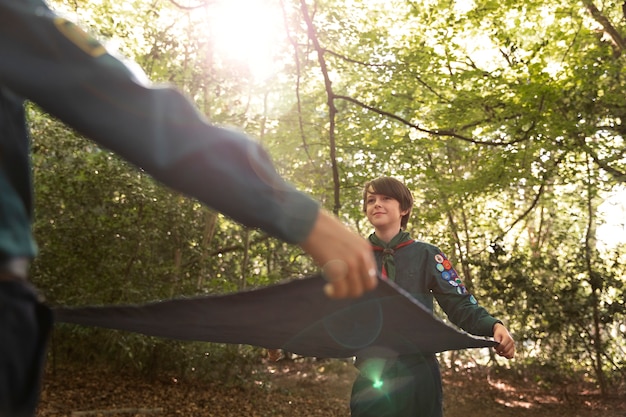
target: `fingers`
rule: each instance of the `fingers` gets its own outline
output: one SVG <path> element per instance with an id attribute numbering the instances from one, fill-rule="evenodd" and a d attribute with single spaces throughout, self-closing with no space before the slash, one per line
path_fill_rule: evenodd
<path id="1" fill-rule="evenodd" d="M 324 287 L 324 291 L 327 296 L 333 298 L 359 297 L 366 291 L 374 289 L 377 284 L 377 276 L 375 267 L 367 268 L 367 265 L 374 263 L 373 258 L 371 261 L 366 259 L 361 263 L 357 263 L 351 268 L 346 262 L 341 260 L 332 260 L 326 263 L 322 269 L 322 274 L 328 282 Z"/>
<path id="2" fill-rule="evenodd" d="M 494 338 L 499 344 L 495 348 L 497 354 L 508 359 L 512 359 L 515 354 L 515 343 L 513 339 L 507 329 L 502 324 L 498 323 L 494 326 Z"/>
<path id="3" fill-rule="evenodd" d="M 372 267 L 367 270 L 366 274 L 365 287 L 366 290 L 371 290 L 375 288 L 376 288 L 378 281 L 376 267 Z"/>
<path id="4" fill-rule="evenodd" d="M 495 349 L 497 354 L 508 359 L 512 359 L 514 357 L 515 351 L 515 347 L 514 343 L 511 338 L 509 341 L 501 342 L 500 343 Z"/>
<path id="5" fill-rule="evenodd" d="M 377 281 L 375 263 L 372 250 L 370 244 L 363 240 L 362 243 L 354 254 L 355 260 L 349 267 L 346 275 L 347 297 L 357 297 L 362 296 L 363 292 L 371 290 L 376 287 Z"/>
<path id="6" fill-rule="evenodd" d="M 323 289 L 326 295 L 333 298 L 360 297 L 365 291 L 373 289 L 377 286 L 376 266 L 370 244 L 363 238 L 346 227 L 333 216 L 321 210 L 308 239 L 300 244 L 304 250 L 311 255 L 318 265 L 322 266 L 322 274 L 328 282 Z"/>
<path id="7" fill-rule="evenodd" d="M 377 279 L 375 269 L 372 269 L 365 273 L 355 271 L 349 272 L 349 268 L 345 275 L 338 275 L 324 274 L 324 276 L 329 282 L 325 285 L 324 290 L 325 294 L 331 298 L 354 298 L 359 297 L 366 291 L 374 289 L 377 284 Z"/>
<path id="8" fill-rule="evenodd" d="M 499 354 L 499 355 L 508 359 L 512 359 L 514 357 L 515 349 L 513 344 L 510 345 L 500 351 Z"/>
<path id="9" fill-rule="evenodd" d="M 333 259 L 324 264 L 321 273 L 328 282 L 324 288 L 326 295 L 333 298 L 342 298 L 348 295 L 363 293 L 358 282 L 354 285 L 350 286 L 348 280 L 349 268 L 345 260 Z"/>

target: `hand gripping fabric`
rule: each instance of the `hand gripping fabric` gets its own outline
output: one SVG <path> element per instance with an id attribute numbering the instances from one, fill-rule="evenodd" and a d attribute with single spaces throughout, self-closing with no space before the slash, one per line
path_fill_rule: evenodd
<path id="1" fill-rule="evenodd" d="M 115 329 L 174 339 L 252 345 L 273 349 L 281 349 L 304 356 L 326 358 L 341 358 L 355 356 L 367 351 L 375 351 L 378 356 L 394 356 L 419 352 L 434 353 L 443 351 L 496 346 L 497 342 L 465 333 L 445 324 L 406 292 L 392 282 L 380 280 L 376 289 L 357 299 L 331 300 L 324 295 L 323 287 L 326 282 L 320 274 L 308 277 L 249 291 L 225 295 L 175 299 L 139 305 L 99 306 L 54 309 L 56 321 Z"/>

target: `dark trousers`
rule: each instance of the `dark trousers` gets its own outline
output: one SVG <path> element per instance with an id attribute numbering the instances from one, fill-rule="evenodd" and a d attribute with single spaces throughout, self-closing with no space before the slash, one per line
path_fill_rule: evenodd
<path id="1" fill-rule="evenodd" d="M 34 416 L 40 394 L 41 380 L 46 353 L 46 344 L 52 325 L 52 315 L 50 309 L 39 300 L 35 291 L 24 279 L 0 280 L 0 417 L 29 417 Z"/>
<path id="2" fill-rule="evenodd" d="M 412 355 L 388 361 L 381 359 L 368 359 L 359 366 L 360 373 L 353 385 L 350 404 L 352 417 L 442 417 L 443 413 L 442 398 L 442 385 L 439 364 L 434 355 L 425 357 L 418 355 Z"/>

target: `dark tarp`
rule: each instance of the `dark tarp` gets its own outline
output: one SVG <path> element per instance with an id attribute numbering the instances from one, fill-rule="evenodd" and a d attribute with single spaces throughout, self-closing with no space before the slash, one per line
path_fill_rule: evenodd
<path id="1" fill-rule="evenodd" d="M 275 349 L 281 349 L 304 356 L 341 358 L 354 356 L 365 350 L 376 352 L 377 356 L 391 356 L 421 352 L 431 352 L 495 346 L 496 342 L 459 331 L 433 316 L 429 310 L 392 282 L 380 281 L 376 289 L 357 299 L 332 300 L 326 297 L 323 292 L 325 281 L 319 274 L 307 278 L 295 280 L 254 290 L 226 295 L 175 299 L 141 305 L 64 308 L 55 308 L 55 321 L 109 328 L 174 339 L 252 345 Z"/>

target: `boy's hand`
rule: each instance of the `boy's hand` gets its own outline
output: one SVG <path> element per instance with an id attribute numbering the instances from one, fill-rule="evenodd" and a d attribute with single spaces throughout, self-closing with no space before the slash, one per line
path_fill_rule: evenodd
<path id="1" fill-rule="evenodd" d="M 322 269 L 323 274 L 329 282 L 324 289 L 325 293 L 332 298 L 360 297 L 366 291 L 374 289 L 377 284 L 376 267 L 371 246 L 368 241 L 350 230 L 335 217 L 321 209 L 309 237 L 300 245 Z"/>
<path id="2" fill-rule="evenodd" d="M 513 339 L 508 331 L 504 325 L 500 323 L 496 323 L 493 328 L 494 332 L 494 340 L 500 343 L 495 348 L 497 354 L 504 357 L 508 359 L 513 359 L 515 352 L 515 343 Z"/>

